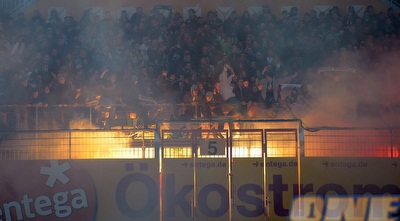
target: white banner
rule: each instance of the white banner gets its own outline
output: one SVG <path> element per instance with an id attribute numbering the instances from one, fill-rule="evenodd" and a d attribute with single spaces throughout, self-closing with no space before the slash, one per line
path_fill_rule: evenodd
<path id="1" fill-rule="evenodd" d="M 234 10 L 234 8 L 232 7 L 217 7 L 216 10 L 219 18 L 224 21 L 224 20 L 228 19 L 230 15 Z"/>
<path id="2" fill-rule="evenodd" d="M 194 6 L 184 7 L 183 12 L 183 17 L 185 21 L 189 18 L 189 10 L 192 9 L 195 11 L 197 16 L 201 16 L 201 7 L 198 5 Z"/>
<path id="3" fill-rule="evenodd" d="M 351 6 L 353 7 L 357 15 L 362 18 L 366 9 L 366 6 L 364 5 L 350 5 L 347 7 Z"/>
<path id="4" fill-rule="evenodd" d="M 315 12 L 316 10 L 317 16 L 322 12 L 325 12 L 323 13 L 328 14 L 329 10 L 332 9 L 333 6 L 329 5 L 315 5 L 314 8 Z"/>
<path id="5" fill-rule="evenodd" d="M 264 7 L 258 6 L 250 6 L 252 7 L 248 7 L 248 11 L 251 16 L 254 14 L 260 14 L 263 8 Z"/>

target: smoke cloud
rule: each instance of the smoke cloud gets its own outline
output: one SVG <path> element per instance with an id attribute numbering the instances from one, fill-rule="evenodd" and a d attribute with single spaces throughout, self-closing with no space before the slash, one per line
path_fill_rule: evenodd
<path id="1" fill-rule="evenodd" d="M 357 65 L 357 60 L 363 58 L 361 53 L 354 55 L 347 53 L 342 53 L 340 58 L 352 58 L 352 60 L 341 59 L 344 61 L 331 71 L 325 68 L 322 72 L 308 73 L 313 80 L 310 86 L 314 102 L 310 110 L 302 119 L 304 123 L 310 126 L 365 127 L 394 127 L 400 125 L 400 119 L 397 117 L 400 113 L 400 97 L 398 96 L 399 90 L 398 86 L 400 79 L 396 65 L 400 62 L 400 58 L 397 53 L 384 53 L 380 58 L 370 62 L 366 61 L 364 65 Z M 353 68 L 347 70 L 343 68 L 342 72 L 340 67 Z"/>

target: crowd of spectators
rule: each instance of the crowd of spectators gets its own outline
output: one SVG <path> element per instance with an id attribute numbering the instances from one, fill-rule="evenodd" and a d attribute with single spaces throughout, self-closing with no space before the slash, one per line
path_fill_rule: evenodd
<path id="1" fill-rule="evenodd" d="M 345 61 L 351 61 L 352 65 L 373 70 L 374 61 L 379 59 L 382 54 L 399 51 L 400 19 L 391 7 L 385 12 L 375 12 L 373 6 L 368 6 L 361 17 L 351 5 L 345 12 L 334 6 L 327 12 L 318 13 L 314 10 L 301 12 L 296 7 L 277 15 L 265 4 L 260 13 L 251 15 L 247 10 L 240 14 L 234 10 L 225 21 L 218 17 L 217 11 L 208 11 L 204 17 L 197 16 L 194 10 L 189 10 L 189 17 L 185 20 L 179 11 L 167 17 L 160 13 L 146 13 L 139 7 L 130 18 L 125 10 L 121 12 L 116 20 L 110 11 L 104 12 L 104 18 L 90 16 L 90 12 L 85 11 L 79 20 L 69 15 L 62 19 L 54 9 L 46 20 L 37 10 L 29 19 L 22 12 L 14 17 L 4 17 L 0 22 L 0 105 L 24 105 L 46 107 L 74 107 L 72 113 L 62 115 L 63 121 L 77 117 L 88 117 L 83 107 L 92 106 L 97 111 L 92 120 L 101 125 L 104 118 L 114 118 L 118 109 L 124 109 L 148 121 L 150 108 L 142 103 L 172 104 L 170 119 L 187 119 L 235 114 L 239 117 L 251 117 L 251 107 L 258 104 L 268 109 L 282 103 L 293 104 L 298 102 L 309 106 L 313 99 L 307 92 L 308 79 L 305 73 L 315 67 L 340 65 Z M 282 97 L 278 89 L 282 83 L 299 83 L 303 88 L 294 88 L 288 96 Z M 46 111 L 45 116 L 49 118 L 61 118 Z M 21 118 L 19 111 L 14 111 L 15 118 Z M 30 110 L 24 114 L 29 118 Z M 226 78 L 221 80 L 222 72 Z"/>

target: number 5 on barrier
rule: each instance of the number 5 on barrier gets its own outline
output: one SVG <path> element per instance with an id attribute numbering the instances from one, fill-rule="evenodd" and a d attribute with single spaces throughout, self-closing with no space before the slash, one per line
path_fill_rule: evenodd
<path id="1" fill-rule="evenodd" d="M 225 155 L 225 140 L 223 139 L 208 139 L 206 140 L 201 140 L 200 143 L 200 155 Z"/>

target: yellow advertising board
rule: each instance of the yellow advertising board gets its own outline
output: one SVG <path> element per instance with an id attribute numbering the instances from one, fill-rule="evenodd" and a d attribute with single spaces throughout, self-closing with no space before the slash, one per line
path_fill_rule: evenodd
<path id="1" fill-rule="evenodd" d="M 17 220 L 28 220 L 49 221 L 66 220 L 83 221 L 96 220 L 103 221 L 116 220 L 120 221 L 137 220 L 159 220 L 159 189 L 158 162 L 154 160 L 129 161 L 125 160 L 88 160 L 84 161 L 64 160 L 51 160 L 47 161 L 0 161 L 0 174 L 1 178 L 0 185 L 1 194 L 0 199 L 0 220 L 6 221 Z"/>
<path id="2" fill-rule="evenodd" d="M 263 162 L 262 158 L 234 158 L 233 162 L 232 171 L 232 179 L 233 201 L 234 202 L 233 207 L 233 218 L 242 217 L 238 220 L 244 219 L 245 216 L 249 220 L 264 220 L 264 208 L 263 197 L 264 193 L 263 182 L 263 168 L 255 163 Z"/>
<path id="3" fill-rule="evenodd" d="M 400 168 L 398 159 L 378 158 L 302 158 L 301 165 L 301 193 L 305 196 L 295 199 L 292 206 L 289 220 L 300 220 L 304 221 L 311 220 L 398 220 L 400 209 Z"/>
<path id="4" fill-rule="evenodd" d="M 90 172 L 96 190 L 97 200 L 97 207 L 96 220 L 100 221 L 119 220 L 117 221 L 140 220 L 159 220 L 160 209 L 159 206 L 160 191 L 159 178 L 159 164 L 157 159 L 150 160 L 129 160 L 125 161 L 111 160 L 79 161 L 79 164 Z"/>
<path id="5" fill-rule="evenodd" d="M 162 185 L 163 193 L 162 205 L 163 211 L 163 220 L 192 220 L 195 218 L 198 220 L 228 220 L 229 213 L 228 194 L 228 158 L 191 158 L 189 159 L 163 159 L 163 181 Z"/>
<path id="6" fill-rule="evenodd" d="M 159 161 L 155 159 L 131 160 L 60 160 L 20 161 L 0 161 L 0 221 L 23 220 L 54 221 L 62 220 L 87 221 L 94 220 L 98 221 L 159 220 L 229 220 L 230 216 L 235 220 L 265 220 L 268 213 L 271 220 L 395 220 L 400 204 L 400 159 L 382 158 L 303 158 L 298 163 L 297 158 L 268 158 L 265 162 L 260 158 L 234 158 L 232 166 L 232 182 L 230 187 L 229 178 L 229 164 L 227 158 L 211 158 L 163 159 L 161 177 L 159 171 Z M 268 211 L 264 207 L 264 191 L 268 200 Z M 303 211 L 303 216 L 292 210 L 297 207 Z M 298 193 L 302 194 L 303 200 L 296 200 Z M 230 193 L 233 200 L 230 208 L 229 199 Z M 357 219 L 346 219 L 342 216 L 351 217 Z"/>
<path id="7" fill-rule="evenodd" d="M 240 220 L 264 220 L 269 214 L 270 220 L 286 220 L 287 215 L 290 207 L 290 203 L 293 196 L 297 191 L 297 176 L 298 164 L 296 158 L 267 158 L 265 163 L 266 185 L 264 185 L 264 162 L 262 158 L 234 158 L 232 170 L 232 180 L 234 200 L 233 217 Z M 264 187 L 268 190 L 266 196 L 269 202 L 267 206 L 267 211 L 264 207 Z"/>
<path id="8" fill-rule="evenodd" d="M 305 194 L 309 193 L 322 195 L 331 194 L 344 195 L 353 194 L 385 194 L 383 193 L 399 194 L 400 192 L 400 162 L 398 159 L 376 158 L 302 158 L 301 165 L 301 182 L 303 186 L 301 193 Z"/>

